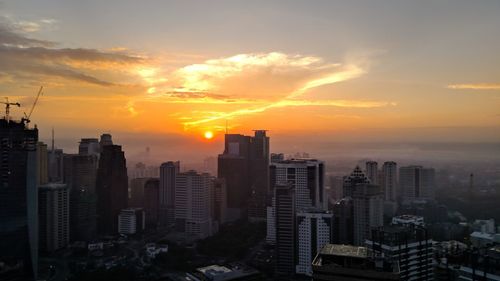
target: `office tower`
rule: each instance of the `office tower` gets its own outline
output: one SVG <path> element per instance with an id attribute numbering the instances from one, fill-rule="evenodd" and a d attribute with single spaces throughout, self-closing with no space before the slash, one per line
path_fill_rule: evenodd
<path id="1" fill-rule="evenodd" d="M 371 230 L 375 228 L 383 226 L 383 194 L 379 186 L 368 184 L 357 184 L 352 194 L 353 204 L 353 223 L 354 245 L 363 245 L 365 240 L 370 237 Z"/>
<path id="2" fill-rule="evenodd" d="M 141 233 L 145 228 L 145 211 L 141 208 L 128 208 L 120 211 L 117 219 L 118 221 L 118 233 L 126 235 L 132 235 Z"/>
<path id="3" fill-rule="evenodd" d="M 312 262 L 318 252 L 327 244 L 331 243 L 331 239 L 333 218 L 333 214 L 325 211 L 304 211 L 296 213 L 296 225 L 297 229 L 296 234 L 296 248 L 297 256 L 296 273 L 309 276 L 312 276 Z"/>
<path id="4" fill-rule="evenodd" d="M 406 167 L 401 167 L 399 171 L 399 182 L 401 187 L 403 199 L 403 203 L 410 203 L 416 200 L 434 200 L 435 184 L 435 172 L 433 168 L 425 168 L 421 166 L 408 166 Z"/>
<path id="5" fill-rule="evenodd" d="M 275 223 L 276 218 L 275 207 L 276 207 L 275 202 L 275 198 L 273 195 L 272 199 L 272 203 L 266 208 L 267 217 L 266 224 L 266 243 L 271 245 L 275 245 L 276 241 L 276 221 Z"/>
<path id="6" fill-rule="evenodd" d="M 104 145 L 100 156 L 97 174 L 96 185 L 98 224 L 98 233 L 103 234 L 116 234 L 118 230 L 118 216 L 121 210 L 127 208 L 128 194 L 128 179 L 127 174 L 126 161 L 124 153 L 119 145 Z"/>
<path id="7" fill-rule="evenodd" d="M 378 163 L 375 161 L 367 161 L 366 164 L 366 176 L 370 181 L 371 184 L 378 185 L 378 176 L 379 178 L 378 171 Z"/>
<path id="8" fill-rule="evenodd" d="M 53 183 L 55 182 L 59 182 L 59 183 L 63 181 L 63 169 L 64 171 L 63 160 L 64 154 L 62 149 L 55 149 L 53 146 L 52 148 L 48 153 L 48 174 L 49 182 Z"/>
<path id="9" fill-rule="evenodd" d="M 38 206 L 39 220 L 39 240 L 40 250 L 46 252 L 52 252 L 63 248 L 68 245 L 70 236 L 69 213 L 69 193 L 69 189 L 66 184 L 51 183 L 39 186 L 39 202 Z"/>
<path id="10" fill-rule="evenodd" d="M 218 156 L 218 178 L 224 178 L 226 181 L 228 201 L 228 220 L 233 221 L 247 216 L 251 219 L 265 219 L 266 197 L 269 191 L 269 176 L 268 172 L 269 158 L 269 137 L 266 136 L 266 130 L 256 130 L 254 137 L 237 134 L 226 134 L 224 152 Z M 249 202 L 252 207 L 248 210 Z"/>
<path id="11" fill-rule="evenodd" d="M 304 210 L 312 208 L 319 210 L 326 210 L 328 198 L 325 196 L 324 185 L 324 166 L 323 162 L 315 159 L 292 159 L 270 164 L 270 174 L 275 178 L 271 179 L 271 184 L 280 185 L 285 185 L 289 182 L 295 190 L 296 206 L 297 210 Z"/>
<path id="12" fill-rule="evenodd" d="M 388 162 L 384 162 L 382 169 L 381 178 L 381 186 L 384 193 L 384 213 L 388 216 L 394 216 L 397 210 L 397 205 L 399 194 L 398 195 L 397 174 L 397 163 L 390 161 Z"/>
<path id="13" fill-rule="evenodd" d="M 146 182 L 152 178 L 136 178 L 130 180 L 130 194 L 128 207 L 136 207 L 143 208 L 144 206 L 144 190 Z"/>
<path id="14" fill-rule="evenodd" d="M 99 141 L 97 138 L 82 138 L 79 144 L 79 150 L 78 154 L 81 155 L 94 155 L 99 156 L 100 152 L 100 148 Z"/>
<path id="15" fill-rule="evenodd" d="M 295 220 L 296 208 L 295 190 L 292 185 L 278 185 L 275 186 L 275 210 L 276 216 L 275 220 L 276 228 L 276 268 L 275 272 L 277 276 L 285 277 L 294 275 L 295 273 L 296 242 L 295 229 Z"/>
<path id="16" fill-rule="evenodd" d="M 218 229 L 213 220 L 213 209 L 212 205 L 213 201 L 213 181 L 209 174 L 200 174 L 192 170 L 187 172 L 177 174 L 175 185 L 175 224 L 178 231 L 187 233 L 201 239 L 208 237 L 216 233 Z"/>
<path id="17" fill-rule="evenodd" d="M 216 178 L 213 179 L 214 191 L 214 197 L 213 210 L 214 220 L 218 221 L 219 224 L 223 224 L 227 222 L 226 216 L 227 208 L 227 190 L 225 180 Z"/>
<path id="18" fill-rule="evenodd" d="M 159 222 L 159 179 L 155 178 L 151 178 L 145 183 L 144 190 L 144 203 L 145 219 L 146 227 L 151 228 L 156 228 Z"/>
<path id="19" fill-rule="evenodd" d="M 330 176 L 329 179 L 330 190 L 329 193 L 329 198 L 330 202 L 334 202 L 343 198 L 343 177 L 339 176 Z"/>
<path id="20" fill-rule="evenodd" d="M 48 183 L 48 154 L 47 145 L 42 142 L 38 142 L 37 145 L 37 186 L 43 185 L 47 183 Z"/>
<path id="21" fill-rule="evenodd" d="M 37 168 L 36 149 L 38 138 L 38 128 L 31 129 L 26 127 L 24 123 L 0 118 L 0 227 L 0 279 L 25 280 L 37 280 L 38 252 L 38 192 L 36 184 L 37 178 Z"/>
<path id="22" fill-rule="evenodd" d="M 112 136 L 109 134 L 102 134 L 100 138 L 99 144 L 100 148 L 100 152 L 104 151 L 103 150 L 103 147 L 106 146 L 113 145 Z"/>
<path id="23" fill-rule="evenodd" d="M 397 226 L 388 226 L 373 230 L 370 239 L 366 241 L 366 247 L 372 250 L 376 256 L 383 256 L 391 260 L 398 261 L 400 272 L 399 271 L 400 280 L 433 280 L 433 243 L 424 227 L 412 226 L 407 227 Z"/>
<path id="24" fill-rule="evenodd" d="M 333 207 L 333 213 L 332 242 L 335 244 L 354 244 L 353 236 L 354 237 L 353 231 L 354 229 L 353 201 L 351 197 L 346 197 L 336 202 Z"/>
<path id="25" fill-rule="evenodd" d="M 369 183 L 369 180 L 361 170 L 359 166 L 356 166 L 350 176 L 344 177 L 343 190 L 343 197 L 351 197 L 354 190 L 357 184 L 365 184 Z"/>
<path id="26" fill-rule="evenodd" d="M 176 176 L 180 170 L 180 161 L 175 162 L 169 161 L 161 164 L 160 169 L 160 176 L 159 199 L 159 215 L 160 225 L 164 226 L 173 225 L 175 222 L 175 190 Z"/>
<path id="27" fill-rule="evenodd" d="M 389 260 L 376 257 L 373 256 L 369 248 L 346 245 L 328 244 L 323 247 L 320 252 L 315 258 L 312 264 L 313 272 L 313 281 L 329 281 L 334 280 L 349 281 L 372 280 L 378 280 L 382 281 L 389 280 L 400 280 L 398 274 L 397 263 Z"/>
<path id="28" fill-rule="evenodd" d="M 71 241 L 90 241 L 96 238 L 97 230 L 97 209 L 96 181 L 98 161 L 98 157 L 95 155 L 64 154 L 64 164 L 63 181 L 70 190 L 70 237 Z"/>

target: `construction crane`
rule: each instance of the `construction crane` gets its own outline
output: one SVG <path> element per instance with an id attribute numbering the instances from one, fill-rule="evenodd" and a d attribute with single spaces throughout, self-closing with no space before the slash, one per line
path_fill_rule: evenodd
<path id="1" fill-rule="evenodd" d="M 30 123 L 30 118 L 39 99 L 40 95 L 44 94 L 43 93 L 43 86 L 41 86 L 38 92 L 34 102 L 29 112 L 29 114 L 24 113 L 25 117 L 21 120 L 27 123 Z"/>
<path id="2" fill-rule="evenodd" d="M 13 103 L 9 102 L 8 97 L 5 97 L 6 102 L 0 102 L 1 103 L 5 105 L 5 119 L 8 123 L 9 122 L 10 106 L 13 105 L 19 107 L 21 106 L 20 103 Z"/>

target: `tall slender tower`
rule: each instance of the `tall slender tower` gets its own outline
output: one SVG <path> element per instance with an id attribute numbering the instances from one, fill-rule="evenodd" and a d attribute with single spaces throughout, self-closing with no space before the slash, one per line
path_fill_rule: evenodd
<path id="1" fill-rule="evenodd" d="M 378 184 L 378 163 L 375 161 L 367 161 L 366 164 L 366 175 L 368 179 L 369 179 L 371 184 Z"/>
<path id="2" fill-rule="evenodd" d="M 161 164 L 160 169 L 160 175 L 159 198 L 159 221 L 160 225 L 164 226 L 171 225 L 175 223 L 175 204 L 176 182 L 176 177 L 180 170 L 180 162 L 178 161 L 174 162 L 171 161 Z"/>

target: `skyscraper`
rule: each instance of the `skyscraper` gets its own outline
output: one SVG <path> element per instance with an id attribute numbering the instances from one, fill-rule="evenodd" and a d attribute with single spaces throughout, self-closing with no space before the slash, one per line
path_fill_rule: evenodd
<path id="1" fill-rule="evenodd" d="M 23 122 L 10 121 L 5 119 L 0 119 L 0 238 L 0 279 L 27 280 L 37 280 L 38 252 L 38 192 L 36 184 L 37 178 L 37 168 L 36 149 L 38 138 L 38 130 L 27 128 Z"/>
<path id="2" fill-rule="evenodd" d="M 369 238 L 372 229 L 383 226 L 383 194 L 379 186 L 370 184 L 357 184 L 352 194 L 353 204 L 353 224 L 354 244 L 359 246 L 364 245 L 365 239 Z"/>
<path id="3" fill-rule="evenodd" d="M 387 214 L 388 216 L 392 216 L 396 213 L 397 209 L 397 203 L 399 195 L 398 196 L 397 175 L 397 163 L 390 161 L 392 162 L 384 162 L 382 169 L 381 182 L 381 186 L 384 193 L 384 214 Z"/>
<path id="4" fill-rule="evenodd" d="M 49 182 L 53 183 L 58 182 L 62 182 L 63 178 L 63 169 L 64 171 L 63 160 L 64 154 L 62 149 L 57 149 L 53 147 L 52 148 L 48 153 L 48 172 Z"/>
<path id="5" fill-rule="evenodd" d="M 265 219 L 266 197 L 269 191 L 269 176 L 268 172 L 269 158 L 269 137 L 266 136 L 266 130 L 256 130 L 254 137 L 237 134 L 226 134 L 224 152 L 218 156 L 218 178 L 224 178 L 226 182 L 228 201 L 228 220 L 234 220 L 248 216 L 248 217 L 258 219 Z M 249 203 L 251 207 L 249 211 Z"/>
<path id="6" fill-rule="evenodd" d="M 66 184 L 50 183 L 39 187 L 39 243 L 41 251 L 52 252 L 63 248 L 67 246 L 70 238 L 69 211 L 69 189 Z"/>
<path id="7" fill-rule="evenodd" d="M 127 174 L 126 161 L 124 153 L 119 145 L 104 145 L 100 156 L 97 174 L 96 188 L 97 198 L 98 230 L 99 234 L 116 234 L 118 230 L 118 216 L 121 210 L 127 208 L 128 194 L 128 178 Z"/>
<path id="8" fill-rule="evenodd" d="M 275 221 L 276 227 L 276 275 L 282 277 L 291 276 L 295 274 L 296 242 L 295 228 L 296 222 L 295 218 L 296 210 L 295 188 L 291 185 L 275 185 L 275 209 L 276 217 Z"/>
<path id="9" fill-rule="evenodd" d="M 37 186 L 43 185 L 47 183 L 48 183 L 48 154 L 47 145 L 42 142 L 38 142 L 37 145 Z"/>
<path id="10" fill-rule="evenodd" d="M 325 211 L 303 211 L 296 214 L 296 250 L 297 254 L 296 261 L 296 273 L 309 276 L 312 276 L 312 268 L 311 264 L 316 255 L 322 247 L 331 242 L 332 226 L 333 214 Z"/>
<path id="11" fill-rule="evenodd" d="M 367 161 L 366 164 L 366 175 L 370 182 L 371 183 L 375 185 L 379 184 L 378 181 L 378 163 L 375 161 Z"/>
<path id="12" fill-rule="evenodd" d="M 399 171 L 399 181 L 403 195 L 403 202 L 410 203 L 415 200 L 434 200 L 435 184 L 435 172 L 433 168 L 425 168 L 421 166 L 408 166 L 406 167 L 401 167 Z"/>
<path id="13" fill-rule="evenodd" d="M 130 207 L 134 207 L 143 208 L 144 206 L 144 190 L 146 182 L 151 178 L 135 178 L 130 180 L 130 196 L 128 206 Z"/>
<path id="14" fill-rule="evenodd" d="M 176 177 L 180 170 L 180 161 L 175 162 L 169 161 L 161 164 L 160 169 L 160 175 L 159 198 L 159 220 L 161 226 L 173 225 L 175 222 L 175 203 Z"/>
<path id="15" fill-rule="evenodd" d="M 81 155 L 94 155 L 99 156 L 100 152 L 100 147 L 99 142 L 97 138 L 82 138 L 79 144 L 79 150 L 78 154 Z"/>
<path id="16" fill-rule="evenodd" d="M 336 202 L 333 207 L 333 225 L 332 232 L 333 230 L 332 239 L 333 244 L 346 244 L 350 245 L 354 243 L 353 237 L 353 233 L 354 229 L 353 201 L 351 197 L 346 197 Z"/>
<path id="17" fill-rule="evenodd" d="M 146 227 L 151 228 L 156 228 L 159 222 L 159 179 L 155 178 L 151 178 L 145 183 L 144 190 L 144 203 L 145 219 Z"/>
<path id="18" fill-rule="evenodd" d="M 63 180 L 70 190 L 70 237 L 71 241 L 89 241 L 95 239 L 97 232 L 97 207 L 96 182 L 98 159 L 97 155 L 79 154 L 64 154 L 64 167 Z"/>
<path id="19" fill-rule="evenodd" d="M 351 175 L 344 177 L 343 190 L 343 197 L 351 197 L 355 188 L 357 184 L 365 184 L 370 182 L 369 180 L 362 171 L 359 166 L 356 166 Z"/>
<path id="20" fill-rule="evenodd" d="M 227 220 L 226 216 L 227 208 L 227 190 L 225 180 L 223 179 L 213 178 L 214 192 L 214 201 L 212 205 L 213 207 L 213 212 L 214 220 L 218 221 L 219 224 L 224 224 Z"/>
<path id="21" fill-rule="evenodd" d="M 213 192 L 213 180 L 208 173 L 199 174 L 192 170 L 187 172 L 177 174 L 176 178 L 175 203 L 175 222 L 177 230 L 197 237 L 202 239 L 212 235 L 218 231 L 217 225 L 215 225 L 213 218 L 213 208 L 212 206 L 214 193 Z"/>
<path id="22" fill-rule="evenodd" d="M 270 167 L 270 173 L 272 176 L 271 183 L 277 185 L 282 185 L 291 184 L 295 191 L 296 206 L 297 210 L 305 210 L 313 208 L 317 210 L 326 210 L 328 198 L 325 194 L 324 185 L 324 166 L 323 162 L 315 159 L 292 159 L 274 163 L 272 163 Z"/>

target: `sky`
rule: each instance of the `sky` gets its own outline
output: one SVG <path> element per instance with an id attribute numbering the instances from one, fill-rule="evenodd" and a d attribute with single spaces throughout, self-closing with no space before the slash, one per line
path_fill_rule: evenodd
<path id="1" fill-rule="evenodd" d="M 315 143 L 344 142 L 499 142 L 500 135 L 500 0 L 465 1 L 458 0 L 422 1 L 371 0 L 361 1 L 188 1 L 135 1 L 127 0 L 105 1 L 47 1 L 0 0 L 0 94 L 23 106 L 12 110 L 12 116 L 19 118 L 30 109 L 39 87 L 43 85 L 44 91 L 31 118 L 40 130 L 41 140 L 49 141 L 52 127 L 56 132 L 58 146 L 75 151 L 79 138 L 97 136 L 104 132 L 112 133 L 116 142 L 125 144 L 132 153 L 140 153 L 146 147 L 170 151 L 172 155 L 205 155 L 220 152 L 224 132 L 251 134 L 253 129 L 267 129 L 278 149 L 289 150 L 298 149 L 314 151 Z M 205 132 L 213 132 L 214 138 L 210 140 L 204 138 Z"/>

